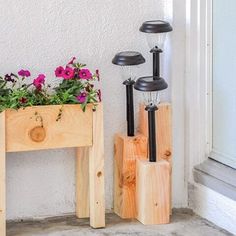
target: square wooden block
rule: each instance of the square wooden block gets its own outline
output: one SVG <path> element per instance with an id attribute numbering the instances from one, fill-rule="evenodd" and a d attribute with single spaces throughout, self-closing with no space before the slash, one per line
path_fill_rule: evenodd
<path id="1" fill-rule="evenodd" d="M 136 192 L 137 214 L 137 219 L 142 223 L 146 225 L 157 224 L 165 224 L 169 223 L 170 219 L 169 208 L 170 210 L 170 186 L 169 188 L 170 180 L 170 164 L 166 161 L 150 162 L 146 160 L 137 160 L 136 179 Z"/>

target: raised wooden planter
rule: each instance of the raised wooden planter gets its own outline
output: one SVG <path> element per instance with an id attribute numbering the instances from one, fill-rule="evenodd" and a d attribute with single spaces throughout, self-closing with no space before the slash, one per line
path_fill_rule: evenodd
<path id="1" fill-rule="evenodd" d="M 5 190 L 6 186 L 5 175 L 5 160 L 7 152 L 15 152 L 45 149 L 71 147 L 78 147 L 76 168 L 77 170 L 76 180 L 77 184 L 76 189 L 76 197 L 77 201 L 76 210 L 77 217 L 90 217 L 90 225 L 95 228 L 100 228 L 105 226 L 104 179 L 104 159 L 103 126 L 103 113 L 101 102 L 97 107 L 96 111 L 93 111 L 92 106 L 88 105 L 86 112 L 81 111 L 80 105 L 74 105 L 54 106 L 42 106 L 30 107 L 16 111 L 14 110 L 6 110 L 0 114 L 0 236 L 6 235 L 6 203 Z M 57 121 L 59 112 L 62 107 L 62 113 L 61 118 Z"/>

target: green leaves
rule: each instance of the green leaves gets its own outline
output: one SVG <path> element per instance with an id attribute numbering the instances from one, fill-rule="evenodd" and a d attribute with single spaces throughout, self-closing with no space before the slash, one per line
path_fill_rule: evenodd
<path id="1" fill-rule="evenodd" d="M 85 111 L 88 103 L 96 104 L 100 99 L 100 95 L 98 95 L 98 90 L 94 88 L 93 82 L 99 79 L 99 74 L 97 69 L 96 73 L 89 78 L 83 77 L 79 75 L 80 70 L 87 65 L 80 63 L 75 63 L 73 62 L 75 58 L 74 57 L 71 63 L 67 64 L 66 68 L 72 70 L 72 78 L 64 76 L 62 80 L 60 75 L 61 82 L 58 86 L 53 88 L 49 85 L 44 85 L 44 81 L 45 75 L 38 88 L 36 82 L 39 83 L 39 81 L 37 81 L 42 74 L 39 75 L 34 81 L 30 83 L 29 76 L 25 77 L 19 74 L 23 70 L 17 73 L 21 76 L 12 73 L 4 76 L 6 77 L 0 77 L 0 112 L 10 108 L 13 109 L 17 109 L 28 106 L 47 105 L 79 104 L 81 104 L 82 110 Z M 82 69 L 90 72 L 88 69 Z M 49 92 L 49 88 L 51 88 Z"/>

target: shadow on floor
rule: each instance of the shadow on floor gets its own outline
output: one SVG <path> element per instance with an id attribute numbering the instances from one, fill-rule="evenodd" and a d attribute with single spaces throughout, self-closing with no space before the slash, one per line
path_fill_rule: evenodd
<path id="1" fill-rule="evenodd" d="M 114 214 L 106 214 L 106 228 L 102 229 L 92 229 L 89 225 L 89 219 L 78 219 L 74 216 L 48 218 L 43 220 L 36 221 L 14 222 L 7 222 L 7 236 L 108 236 L 112 235 L 121 236 L 172 236 L 229 236 L 233 235 L 194 214 L 189 209 L 175 209 L 171 218 L 171 223 L 167 225 L 159 225 L 145 226 L 135 220 L 123 220 Z"/>

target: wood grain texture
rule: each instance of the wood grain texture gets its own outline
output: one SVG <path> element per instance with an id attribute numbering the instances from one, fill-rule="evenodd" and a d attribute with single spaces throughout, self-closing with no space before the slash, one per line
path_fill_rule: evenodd
<path id="1" fill-rule="evenodd" d="M 0 192 L 0 235 L 5 236 L 5 200 L 5 152 L 38 150 L 43 149 L 69 147 L 78 147 L 76 168 L 77 172 L 76 178 L 77 182 L 76 191 L 77 189 L 76 198 L 78 202 L 76 205 L 76 214 L 80 217 L 86 217 L 90 216 L 90 225 L 95 228 L 100 228 L 105 226 L 105 212 L 104 189 L 104 164 L 103 115 L 102 104 L 98 103 L 96 111 L 93 111 L 92 106 L 88 105 L 85 112 L 82 111 L 79 105 L 71 105 L 57 106 L 44 106 L 30 107 L 16 111 L 14 110 L 7 110 L 0 114 Z M 59 120 L 57 120 L 62 107 L 62 114 Z"/>
<path id="2" fill-rule="evenodd" d="M 77 148 L 76 167 L 76 216 L 79 218 L 85 218 L 89 217 L 89 148 L 87 147 L 80 147 L 82 148 Z"/>
<path id="3" fill-rule="evenodd" d="M 114 168 L 114 212 L 122 218 L 136 218 L 136 201 L 135 197 L 136 187 L 136 162 L 137 158 L 143 159 L 147 159 L 147 139 L 145 136 L 138 134 L 133 137 L 129 137 L 122 135 L 117 134 L 115 137 L 115 144 L 114 151 L 115 149 Z"/>
<path id="4" fill-rule="evenodd" d="M 87 106 L 86 112 L 82 112 L 80 105 L 64 105 L 63 108 L 60 106 L 46 106 L 28 107 L 17 111 L 13 110 L 6 110 L 6 127 L 7 143 L 6 147 L 8 152 L 25 151 L 45 149 L 69 147 L 90 146 L 92 145 L 92 106 Z M 62 115 L 60 120 L 56 122 L 61 107 L 62 109 Z"/>
<path id="5" fill-rule="evenodd" d="M 162 103 L 158 105 L 158 109 L 156 113 L 156 134 L 157 146 L 158 160 L 167 160 L 170 164 L 171 171 L 170 172 L 170 185 L 169 183 L 170 191 L 170 214 L 172 214 L 172 112 L 171 105 L 168 103 Z M 148 136 L 148 118 L 146 110 L 145 112 L 145 107 L 142 103 L 140 106 L 139 117 L 139 131 L 146 136 Z"/>
<path id="6" fill-rule="evenodd" d="M 5 173 L 6 166 L 5 161 L 6 155 L 6 151 L 5 146 L 6 148 L 5 135 L 5 112 L 1 112 L 3 113 L 0 113 L 0 234 L 1 236 L 5 236 L 6 234 L 6 181 L 6 171 Z"/>
<path id="7" fill-rule="evenodd" d="M 169 207 L 170 190 L 169 186 L 170 180 L 170 164 L 166 161 L 150 162 L 143 160 L 137 160 L 136 183 L 137 183 L 136 188 L 137 214 L 137 219 L 142 223 L 146 225 L 155 224 L 164 224 L 169 223 L 170 217 L 169 213 L 170 205 Z"/>
<path id="8" fill-rule="evenodd" d="M 156 130 L 157 144 L 158 160 L 166 160 L 170 162 L 171 164 L 172 154 L 172 116 L 171 105 L 167 103 L 162 103 L 158 105 L 158 109 L 156 113 Z M 145 107 L 142 103 L 140 106 L 139 119 L 139 132 L 146 136 L 148 136 L 148 123 L 147 112 L 145 111 Z"/>
<path id="9" fill-rule="evenodd" d="M 93 146 L 89 148 L 89 185 L 90 207 L 90 223 L 91 227 L 96 228 L 100 228 L 105 227 L 105 203 L 104 199 L 105 195 L 104 182 L 104 141 L 103 118 L 103 109 L 102 104 L 99 104 L 95 112 L 93 112 L 93 128 L 92 126 L 93 134 Z"/>

